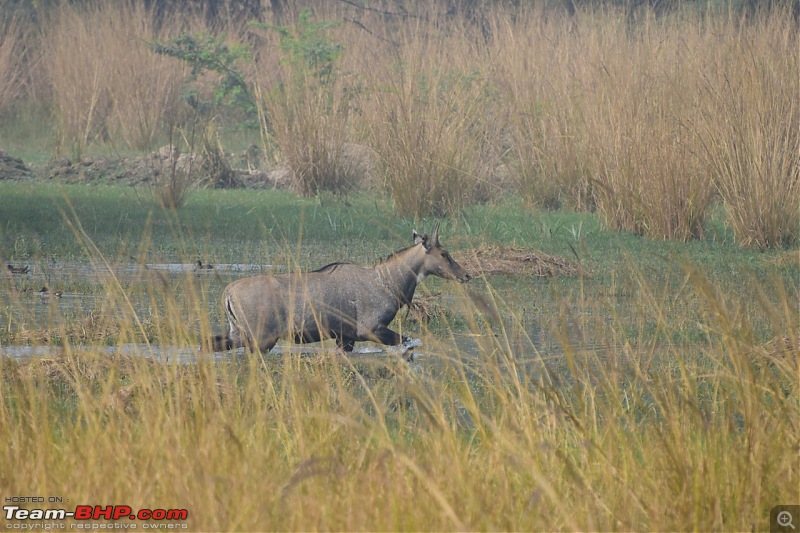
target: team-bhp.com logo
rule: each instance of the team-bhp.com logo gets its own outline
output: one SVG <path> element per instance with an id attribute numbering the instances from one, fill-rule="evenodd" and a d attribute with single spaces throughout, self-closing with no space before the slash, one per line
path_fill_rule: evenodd
<path id="1" fill-rule="evenodd" d="M 56 522 L 71 519 L 82 522 L 70 523 L 70 528 L 85 529 L 100 529 L 95 521 L 121 521 L 125 519 L 144 522 L 140 525 L 146 529 L 168 529 L 187 528 L 186 523 L 174 523 L 188 520 L 188 509 L 141 509 L 134 511 L 130 505 L 111 505 L 103 506 L 79 505 L 72 511 L 61 509 L 23 508 L 18 505 L 4 505 L 3 509 L 6 522 L 6 529 L 36 529 L 23 525 L 29 521 L 47 521 Z M 124 528 L 136 529 L 136 523 L 106 527 L 115 529 Z M 65 528 L 63 523 L 46 529 Z"/>

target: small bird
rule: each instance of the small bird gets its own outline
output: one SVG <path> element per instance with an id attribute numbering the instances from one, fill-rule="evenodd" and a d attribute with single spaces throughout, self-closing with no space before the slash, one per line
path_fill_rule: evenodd
<path id="1" fill-rule="evenodd" d="M 42 289 L 37 293 L 43 301 L 53 298 L 59 299 L 63 296 L 63 291 L 51 291 L 46 287 L 42 287 Z"/>
<path id="2" fill-rule="evenodd" d="M 195 264 L 195 270 L 213 270 L 214 268 L 213 264 L 204 264 L 199 258 Z"/>
<path id="3" fill-rule="evenodd" d="M 13 265 L 9 264 L 8 263 L 7 267 L 10 273 L 13 274 L 27 274 L 30 270 L 28 266 L 27 265 L 23 267 L 14 267 Z"/>

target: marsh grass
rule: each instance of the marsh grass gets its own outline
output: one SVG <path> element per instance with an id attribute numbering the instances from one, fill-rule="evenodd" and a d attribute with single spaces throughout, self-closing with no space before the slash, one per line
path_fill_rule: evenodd
<path id="1" fill-rule="evenodd" d="M 236 234 L 269 220 L 257 207 L 274 211 L 267 261 L 295 269 L 327 263 L 325 240 L 335 253 L 374 255 L 388 232 L 403 234 L 409 221 L 389 220 L 382 231 L 374 221 L 363 229 L 342 224 L 334 234 L 328 219 L 340 212 L 278 190 L 248 205 L 253 191 L 213 191 L 205 204 L 135 216 L 126 212 L 123 189 L 95 190 L 72 188 L 59 209 L 33 204 L 58 217 L 46 222 L 43 240 L 72 238 L 75 255 L 101 275 L 94 284 L 97 322 L 7 289 L 39 280 L 1 278 L 5 327 L 33 326 L 38 311 L 58 336 L 29 340 L 52 350 L 48 356 L 26 360 L 0 359 L 0 462 L 3 491 L 12 494 L 57 494 L 76 502 L 125 502 L 133 507 L 188 508 L 190 529 L 471 530 L 736 530 L 765 528 L 772 505 L 797 499 L 798 347 L 800 324 L 796 264 L 737 274 L 753 260 L 731 243 L 719 246 L 715 260 L 681 245 L 695 260 L 671 260 L 666 252 L 636 250 L 641 238 L 622 242 L 631 253 L 621 267 L 601 242 L 620 247 L 612 232 L 595 229 L 587 243 L 587 257 L 603 257 L 592 279 L 478 278 L 466 286 L 426 279 L 422 292 L 441 292 L 444 311 L 426 325 L 408 323 L 401 314 L 396 327 L 423 339 L 422 356 L 410 364 L 393 355 L 345 357 L 324 348 L 320 354 L 226 354 L 214 360 L 198 352 L 200 341 L 223 327 L 218 298 L 225 279 L 189 272 L 169 277 L 153 271 L 128 279 L 117 274 L 133 253 L 139 265 L 169 245 L 187 263 L 199 253 L 195 241 Z M 463 243 L 489 239 L 499 217 L 488 205 L 481 216 L 464 225 L 446 224 L 443 237 L 457 260 L 463 256 Z M 210 205 L 243 213 L 237 224 L 207 229 L 204 216 Z M 172 347 L 196 355 L 197 360 L 184 365 L 166 357 Z M 105 329 L 105 336 L 70 336 L 81 327 Z M 12 193 L 23 186 L 4 185 L 4 203 L 19 204 Z M 129 218 L 140 234 L 108 222 Z M 120 355 L 129 344 L 140 345 L 134 355 Z M 14 246 L 4 233 L 2 256 Z M 303 226 L 302 243 L 290 230 Z M 499 211 L 511 223 L 511 207 Z M 368 201 L 350 208 L 361 214 Z M 37 275 L 47 262 L 36 260 Z M 513 216 L 527 216 L 518 206 Z M 208 244 L 207 253 L 222 253 Z"/>
<path id="2" fill-rule="evenodd" d="M 291 171 L 293 189 L 304 196 L 313 196 L 322 192 L 343 193 L 351 192 L 365 180 L 358 166 L 347 156 L 345 148 L 351 136 L 349 103 L 342 99 L 342 86 L 334 81 L 323 87 L 316 87 L 316 79 L 307 79 L 301 85 L 275 89 L 264 101 L 265 108 L 264 115 L 269 117 L 271 137 L 280 149 L 281 160 Z M 307 88 L 306 82 L 312 86 Z"/>
<path id="3" fill-rule="evenodd" d="M 310 529 L 355 530 L 485 529 L 526 530 L 684 529 L 725 530 L 765 527 L 772 504 L 797 497 L 796 447 L 798 352 L 775 358 L 760 350 L 738 310 L 743 304 L 714 288 L 702 272 L 687 267 L 687 287 L 704 307 L 702 326 L 710 333 L 706 342 L 661 343 L 625 335 L 620 316 L 612 316 L 613 327 L 591 317 L 592 301 L 571 310 L 597 332 L 597 349 L 577 345 L 563 328 L 559 353 L 540 353 L 497 291 L 488 291 L 504 318 L 492 328 L 464 295 L 454 309 L 478 341 L 478 353 L 461 352 L 451 341 L 462 329 L 419 332 L 433 358 L 410 364 L 390 356 L 372 360 L 327 352 L 311 357 L 295 354 L 230 357 L 181 365 L 143 356 L 110 356 L 96 346 L 65 344 L 58 355 L 26 361 L 0 360 L 3 379 L 0 391 L 0 464 L 9 465 L 3 481 L 7 490 L 64 495 L 74 501 L 123 500 L 134 507 L 187 508 L 192 530 Z M 210 326 L 187 327 L 186 315 L 205 313 L 206 300 L 189 277 L 168 288 L 155 282 L 145 290 L 164 303 L 153 341 L 191 348 Z M 651 286 L 635 304 L 653 315 L 657 329 L 670 334 L 682 321 Z M 762 304 L 778 330 L 797 336 L 797 305 L 785 290 L 777 301 Z M 128 294 L 109 280 L 105 299 L 118 310 L 121 342 L 140 338 L 134 315 L 125 311 Z M 555 323 L 567 324 L 564 311 Z"/>
<path id="4" fill-rule="evenodd" d="M 182 207 L 185 203 L 192 189 L 196 184 L 196 180 L 191 173 L 191 169 L 179 168 L 177 162 L 177 155 L 171 158 L 167 170 L 153 186 L 153 194 L 159 206 L 168 209 L 177 209 Z"/>
<path id="5" fill-rule="evenodd" d="M 587 28 L 579 35 L 573 34 L 567 39 L 563 33 L 569 28 L 558 24 L 543 24 L 536 22 L 546 16 L 533 8 L 518 22 L 523 31 L 505 23 L 501 15 L 494 18 L 493 40 L 490 46 L 490 53 L 496 69 L 495 80 L 502 100 L 516 103 L 508 113 L 508 126 L 504 129 L 503 146 L 507 153 L 502 157 L 508 168 L 513 189 L 532 207 L 555 209 L 567 206 L 582 210 L 590 210 L 595 206 L 585 144 L 590 141 L 584 131 L 582 92 L 588 89 L 584 51 L 591 50 L 595 28 Z"/>
<path id="6" fill-rule="evenodd" d="M 764 31 L 756 31 L 750 26 L 745 26 L 738 40 L 721 49 L 716 62 L 704 65 L 702 86 L 708 105 L 697 122 L 703 141 L 704 154 L 713 173 L 716 185 L 728 211 L 728 219 L 738 241 L 747 246 L 765 247 L 794 245 L 800 237 L 800 112 L 796 96 L 800 90 L 800 60 L 796 53 L 771 55 L 783 47 L 798 49 L 797 28 L 785 28 L 786 20 L 768 18 L 763 21 Z M 757 55 L 747 52 L 754 49 L 763 51 Z M 771 61 L 764 61 L 768 53 Z"/>
<path id="7" fill-rule="evenodd" d="M 692 67 L 692 58 L 681 40 L 692 36 L 674 34 L 652 21 L 640 29 L 643 35 L 629 40 L 626 52 L 599 60 L 606 70 L 595 80 L 605 106 L 587 112 L 587 133 L 597 210 L 609 226 L 655 238 L 684 240 L 702 237 L 713 187 L 708 171 L 701 165 L 694 147 L 698 143 L 687 123 L 699 104 L 692 96 L 695 92 L 692 78 L 675 72 L 671 66 L 674 61 L 688 66 L 687 70 L 697 74 Z M 600 34 L 599 41 L 626 42 L 619 38 Z M 659 47 L 642 46 L 640 39 L 659 41 Z M 611 32 L 625 32 L 624 25 L 611 26 Z M 600 57 L 607 55 L 607 50 L 596 50 Z"/>
<path id="8" fill-rule="evenodd" d="M 268 153 L 276 152 L 278 161 L 287 166 L 291 174 L 293 190 L 304 196 L 312 196 L 324 193 L 345 194 L 367 184 L 361 167 L 347 153 L 347 147 L 354 139 L 355 134 L 351 118 L 354 111 L 353 88 L 337 66 L 341 53 L 341 46 L 330 33 L 337 23 L 323 19 L 314 20 L 310 9 L 302 9 L 293 25 L 283 26 L 256 25 L 260 39 L 280 50 L 279 61 L 275 54 L 264 54 L 256 66 L 258 80 L 255 90 L 263 140 Z"/>
<path id="9" fill-rule="evenodd" d="M 212 108 L 221 127 L 236 128 L 259 123 L 264 154 L 293 171 L 295 190 L 303 195 L 377 187 L 389 195 L 401 216 L 457 215 L 466 208 L 514 192 L 531 207 L 597 209 L 608 227 L 660 239 L 692 240 L 704 237 L 711 206 L 718 196 L 725 202 L 735 237 L 743 246 L 774 247 L 790 245 L 797 240 L 798 136 L 798 30 L 789 11 L 781 7 L 750 13 L 693 5 L 671 11 L 582 5 L 570 16 L 550 5 L 525 6 L 497 5 L 454 11 L 418 5 L 387 13 L 346 2 L 309 6 L 298 0 L 277 24 L 241 25 L 232 16 L 220 27 L 211 28 L 196 10 L 161 16 L 133 3 L 65 4 L 42 10 L 40 27 L 29 28 L 12 18 L 0 54 L 9 74 L 3 83 L 18 95 L 21 79 L 38 108 L 54 111 L 59 149 L 76 159 L 96 147 L 148 149 L 172 128 L 185 127 L 194 119 L 181 95 L 213 101 L 221 85 L 216 71 L 188 78 L 183 61 L 155 53 L 147 43 L 166 42 L 178 35 L 205 36 L 236 51 L 233 66 L 241 92 L 255 95 L 257 111 L 231 104 Z M 367 180 L 346 153 L 351 145 L 374 156 L 376 175 Z"/>

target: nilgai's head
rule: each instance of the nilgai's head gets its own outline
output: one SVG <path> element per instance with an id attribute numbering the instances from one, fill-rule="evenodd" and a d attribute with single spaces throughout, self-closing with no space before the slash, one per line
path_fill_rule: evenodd
<path id="1" fill-rule="evenodd" d="M 413 232 L 414 242 L 416 245 L 421 244 L 425 250 L 425 255 L 423 269 L 424 275 L 434 275 L 445 279 L 456 280 L 463 282 L 469 281 L 471 277 L 461 265 L 460 265 L 452 258 L 447 250 L 441 246 L 438 235 L 439 223 L 437 223 L 431 237 L 427 235 L 421 236 L 415 231 Z"/>

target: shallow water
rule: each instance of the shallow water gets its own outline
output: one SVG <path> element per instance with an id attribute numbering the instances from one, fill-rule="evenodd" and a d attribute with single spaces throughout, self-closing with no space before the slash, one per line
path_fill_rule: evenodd
<path id="1" fill-rule="evenodd" d="M 267 264 L 214 264 L 212 268 L 198 268 L 198 264 L 171 262 L 157 263 L 123 262 L 109 265 L 63 262 L 32 264 L 29 273 L 16 275 L 0 274 L 0 328 L 11 330 L 22 328 L 32 331 L 41 331 L 79 322 L 91 313 L 104 312 L 120 312 L 120 306 L 131 305 L 139 317 L 152 316 L 154 306 L 162 305 L 164 291 L 171 294 L 179 306 L 184 308 L 189 320 L 199 324 L 197 314 L 205 311 L 210 322 L 220 329 L 224 327 L 219 302 L 223 287 L 231 281 L 245 276 L 282 271 L 284 267 Z M 526 323 L 507 328 L 517 332 L 504 339 L 502 347 L 489 336 L 469 333 L 447 332 L 442 336 L 453 340 L 442 352 L 458 353 L 468 357 L 480 357 L 498 350 L 540 357 L 544 354 L 560 357 L 560 342 L 541 329 L 536 319 L 527 319 Z M 138 344 L 122 344 L 101 348 L 109 354 L 138 355 L 183 363 L 197 360 L 198 354 L 196 349 Z M 0 354 L 15 358 L 46 357 L 62 352 L 62 348 L 43 346 L 0 346 Z M 323 350 L 319 345 L 303 346 L 278 345 L 271 353 L 319 354 Z M 381 347 L 359 344 L 353 356 L 387 354 Z M 582 348 L 592 348 L 579 338 L 577 325 L 568 324 L 570 341 Z M 415 349 L 418 358 L 437 359 L 436 350 L 423 346 Z M 43 287 L 49 287 L 51 291 L 63 291 L 61 298 L 45 298 L 36 293 Z M 446 295 L 441 302 L 444 307 L 458 308 L 458 303 Z M 230 358 L 230 353 L 214 354 L 214 360 Z M 114 302 L 106 308 L 110 291 L 115 292 Z M 126 296 L 120 299 L 120 288 Z"/>
<path id="2" fill-rule="evenodd" d="M 108 288 L 122 288 L 137 312 L 146 312 L 152 301 L 148 288 L 157 285 L 164 285 L 178 292 L 185 290 L 187 277 L 194 279 L 193 287 L 198 288 L 204 294 L 220 294 L 224 285 L 236 278 L 246 275 L 266 274 L 281 271 L 283 267 L 265 264 L 243 264 L 235 263 L 215 264 L 210 268 L 200 268 L 194 263 L 147 263 L 125 262 L 110 264 L 92 264 L 68 262 L 53 262 L 29 265 L 30 273 L 10 275 L 6 271 L 0 274 L 0 306 L 5 312 L 0 313 L 0 327 L 8 327 L 9 322 L 23 322 L 28 329 L 41 329 L 60 324 L 62 318 L 86 315 L 98 306 L 98 301 L 108 298 Z M 44 286 L 51 292 L 62 292 L 60 299 L 54 296 L 44 297 L 39 293 Z M 217 302 L 219 297 L 214 297 L 212 301 Z"/>
<path id="3" fill-rule="evenodd" d="M 140 356 L 148 358 L 153 358 L 166 363 L 175 362 L 181 364 L 197 362 L 201 358 L 218 361 L 247 356 L 244 348 L 229 352 L 220 352 L 212 354 L 201 354 L 197 348 L 170 346 L 161 346 L 133 343 L 127 343 L 113 346 L 70 346 L 70 352 L 94 352 L 101 351 L 111 356 Z M 56 346 L 47 346 L 14 345 L 10 346 L 0 346 L 0 357 L 8 357 L 16 359 L 43 358 L 49 358 L 62 355 L 65 351 L 64 347 Z M 292 354 L 304 356 L 317 356 L 327 352 L 322 346 L 302 346 L 280 345 L 272 349 L 269 355 L 278 356 Z M 371 346 L 365 346 L 354 350 L 351 355 L 356 358 L 366 356 L 385 356 L 398 352 Z M 427 354 L 415 353 L 415 356 L 420 358 L 431 357 Z"/>

